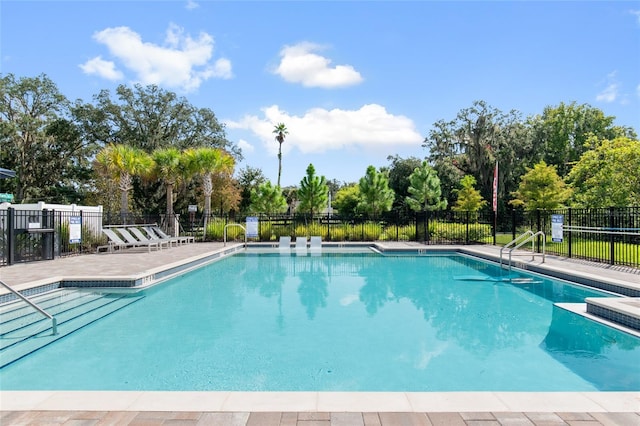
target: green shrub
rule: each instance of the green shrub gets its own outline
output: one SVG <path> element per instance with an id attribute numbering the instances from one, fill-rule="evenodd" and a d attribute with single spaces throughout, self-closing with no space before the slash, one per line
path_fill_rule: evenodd
<path id="1" fill-rule="evenodd" d="M 383 229 L 382 224 L 370 222 L 366 222 L 364 228 L 364 232 L 361 232 L 361 236 L 363 241 L 372 241 L 379 240 L 383 233 Z"/>
<path id="2" fill-rule="evenodd" d="M 206 234 L 206 240 L 220 241 L 224 241 L 224 230 L 226 225 L 240 225 L 244 228 L 245 224 L 236 224 L 232 222 L 226 222 L 223 220 L 218 219 L 214 219 L 207 223 Z M 241 235 L 244 239 L 245 231 L 239 226 L 228 226 L 226 229 L 227 241 L 234 240 L 238 239 Z"/>
<path id="3" fill-rule="evenodd" d="M 331 226 L 330 231 L 331 240 L 334 241 L 347 241 L 348 229 L 347 231 L 346 226 Z"/>
<path id="4" fill-rule="evenodd" d="M 259 239 L 262 241 L 270 241 L 277 238 L 273 233 L 272 226 L 270 222 L 266 221 L 267 222 L 263 222 L 259 223 Z"/>
<path id="5" fill-rule="evenodd" d="M 415 240 L 416 236 L 416 227 L 413 225 L 405 225 L 398 228 L 398 240 L 403 241 L 408 241 Z"/>

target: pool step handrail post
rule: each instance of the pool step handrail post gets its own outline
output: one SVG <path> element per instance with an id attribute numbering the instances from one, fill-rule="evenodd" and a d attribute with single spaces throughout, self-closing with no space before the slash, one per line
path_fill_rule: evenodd
<path id="1" fill-rule="evenodd" d="M 225 224 L 223 231 L 223 238 L 224 246 L 226 246 L 227 227 L 231 226 L 237 226 L 241 228 L 244 232 L 244 244 L 246 248 L 247 246 L 247 235 L 245 227 L 239 224 L 235 223 L 231 223 L 226 225 Z"/>
<path id="2" fill-rule="evenodd" d="M 0 284 L 12 293 L 32 307 L 40 313 L 52 321 L 52 334 L 55 335 L 57 334 L 57 319 L 52 315 L 48 313 L 43 309 L 13 288 L 7 284 L 0 280 Z"/>
<path id="3" fill-rule="evenodd" d="M 531 246 L 532 256 L 531 261 L 535 260 L 535 256 L 540 255 L 535 252 L 535 240 L 537 236 L 542 236 L 543 246 L 541 256 L 542 254 L 542 263 L 545 263 L 546 257 L 546 237 L 543 231 L 539 231 L 535 233 L 528 231 L 532 234 L 527 238 L 515 246 L 509 249 L 509 260 L 508 269 L 511 273 L 512 263 L 512 254 L 514 250 L 516 250 L 531 241 Z M 502 268 L 502 251 L 500 259 Z"/>
<path id="4" fill-rule="evenodd" d="M 529 230 L 527 230 L 527 231 L 521 234 L 511 241 L 505 245 L 500 249 L 500 267 L 502 270 L 503 258 L 503 251 L 518 243 L 521 239 L 528 237 L 530 237 L 534 235 L 533 231 Z"/>

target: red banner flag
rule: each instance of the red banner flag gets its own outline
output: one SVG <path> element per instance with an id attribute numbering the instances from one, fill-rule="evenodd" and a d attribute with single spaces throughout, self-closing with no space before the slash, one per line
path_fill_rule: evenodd
<path id="1" fill-rule="evenodd" d="M 493 205 L 493 211 L 496 212 L 497 210 L 498 187 L 498 163 L 496 160 L 496 164 L 494 169 L 493 188 L 493 202 L 492 207 Z"/>

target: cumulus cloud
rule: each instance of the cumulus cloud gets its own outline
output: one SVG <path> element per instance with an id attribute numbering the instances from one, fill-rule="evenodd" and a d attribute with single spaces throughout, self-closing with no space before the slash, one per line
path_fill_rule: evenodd
<path id="1" fill-rule="evenodd" d="M 620 86 L 616 78 L 616 73 L 615 71 L 607 75 L 605 88 L 599 93 L 597 94 L 596 99 L 598 101 L 609 103 L 616 101 L 618 99 Z"/>
<path id="2" fill-rule="evenodd" d="M 163 46 L 143 41 L 140 35 L 127 27 L 117 27 L 105 29 L 94 34 L 93 38 L 98 42 L 106 46 L 113 58 L 124 68 L 134 74 L 137 81 L 143 84 L 155 84 L 173 89 L 180 89 L 187 92 L 197 89 L 203 82 L 211 78 L 220 78 L 227 79 L 232 77 L 231 62 L 227 59 L 221 58 L 212 63 L 214 40 L 209 34 L 202 32 L 197 38 L 193 38 L 176 25 L 172 24 L 168 28 Z M 91 70 L 88 62 L 81 67 Z"/>
<path id="3" fill-rule="evenodd" d="M 252 153 L 255 151 L 255 147 L 251 144 L 243 139 L 240 139 L 237 144 L 240 149 L 241 147 L 242 152 L 245 153 Z"/>
<path id="4" fill-rule="evenodd" d="M 273 72 L 281 77 L 286 81 L 294 83 L 300 83 L 306 87 L 337 88 L 355 85 L 361 83 L 363 80 L 362 76 L 350 65 L 341 65 L 331 66 L 331 60 L 314 52 L 323 49 L 319 45 L 305 42 L 292 46 L 285 46 L 280 52 L 281 59 L 279 64 Z"/>
<path id="5" fill-rule="evenodd" d="M 640 24 L 640 10 L 630 10 L 629 12 L 634 15 L 635 15 L 637 19 L 637 23 Z"/>
<path id="6" fill-rule="evenodd" d="M 115 64 L 111 61 L 107 61 L 103 60 L 100 56 L 94 57 L 96 58 L 91 59 L 85 63 L 80 65 L 80 67 L 85 73 L 99 76 L 108 80 L 115 81 L 119 80 L 123 78 L 123 73 L 116 69 Z"/>
<path id="7" fill-rule="evenodd" d="M 307 111 L 301 116 L 290 115 L 283 111 L 276 105 L 262 109 L 263 116 L 248 115 L 238 121 L 230 121 L 225 124 L 231 129 L 246 129 L 254 133 L 263 143 L 267 151 L 272 155 L 276 155 L 278 147 L 273 142 L 273 129 L 276 123 L 285 123 L 289 132 L 286 143 L 282 145 L 283 153 L 295 149 L 303 153 L 321 153 L 327 151 L 355 147 L 362 151 L 373 150 L 389 150 L 394 147 L 419 145 L 424 138 L 416 131 L 413 121 L 404 116 L 391 114 L 382 106 L 375 104 L 367 104 L 356 110 L 351 110 L 314 108 Z"/>
<path id="8" fill-rule="evenodd" d="M 191 10 L 199 8 L 199 4 L 193 0 L 187 0 L 186 8 L 189 10 Z"/>

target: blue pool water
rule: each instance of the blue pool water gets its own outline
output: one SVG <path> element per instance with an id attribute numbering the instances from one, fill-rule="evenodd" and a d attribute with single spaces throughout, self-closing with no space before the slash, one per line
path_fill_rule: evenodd
<path id="1" fill-rule="evenodd" d="M 640 339 L 553 306 L 553 302 L 583 302 L 585 297 L 608 296 L 597 291 L 531 275 L 533 283 L 510 284 L 497 266 L 459 255 L 383 256 L 372 253 L 325 254 L 321 256 L 288 256 L 239 253 L 144 291 L 144 298 L 0 370 L 1 390 L 213 390 L 256 391 L 551 391 L 640 390 Z"/>

